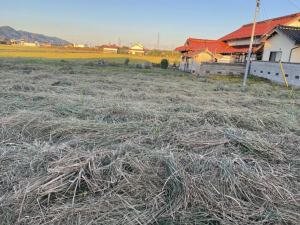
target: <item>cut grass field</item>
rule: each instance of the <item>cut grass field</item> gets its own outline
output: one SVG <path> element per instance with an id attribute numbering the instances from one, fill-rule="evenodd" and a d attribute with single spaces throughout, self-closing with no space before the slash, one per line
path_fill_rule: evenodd
<path id="1" fill-rule="evenodd" d="M 300 91 L 271 84 L 266 80 L 249 76 L 248 86 L 242 86 L 242 76 L 223 76 L 197 77 L 178 71 L 154 69 L 150 70 L 103 66 L 88 66 L 54 60 L 0 58 L 0 220 L 2 224 L 142 224 L 177 225 L 182 224 L 219 225 L 223 224 L 256 225 L 297 225 L 300 220 L 300 136 Z"/>
<path id="2" fill-rule="evenodd" d="M 146 56 L 125 55 L 119 54 L 105 54 L 98 51 L 81 50 L 77 50 L 70 48 L 56 48 L 38 47 L 16 46 L 4 45 L 0 45 L 0 58 L 8 58 L 6 57 L 21 58 L 56 59 L 64 59 L 73 60 L 77 59 L 88 60 L 92 60 L 103 59 L 107 61 L 119 63 L 124 63 L 125 59 L 128 58 L 130 59 L 130 63 L 144 63 L 145 61 L 149 61 L 155 63 L 160 63 L 163 58 L 164 57 Z M 171 64 L 175 61 L 179 61 L 181 59 L 173 58 L 168 58 Z"/>

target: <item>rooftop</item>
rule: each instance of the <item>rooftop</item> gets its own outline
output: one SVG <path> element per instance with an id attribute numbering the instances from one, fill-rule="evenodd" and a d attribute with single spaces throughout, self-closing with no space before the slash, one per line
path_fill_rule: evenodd
<path id="1" fill-rule="evenodd" d="M 290 39 L 296 43 L 294 44 L 300 44 L 300 27 L 287 26 L 283 26 L 279 25 L 280 26 L 276 26 L 274 30 L 282 34 Z"/>
<path id="2" fill-rule="evenodd" d="M 221 52 L 229 46 L 225 43 L 221 41 L 217 40 L 198 39 L 192 38 L 188 38 L 184 46 L 179 47 L 174 50 L 177 51 L 193 51 L 197 50 L 206 49 L 206 48 L 211 52 Z"/>
<path id="3" fill-rule="evenodd" d="M 281 24 L 279 25 L 284 25 L 295 20 L 299 17 L 300 17 L 300 13 L 295 13 L 297 14 L 293 14 L 281 17 L 271 19 L 262 21 L 256 23 L 255 32 L 255 36 L 260 36 L 264 35 L 273 29 L 276 25 Z M 253 28 L 253 23 L 244 25 L 239 29 L 219 39 L 220 40 L 225 41 L 233 39 L 249 38 L 251 36 Z"/>
<path id="4" fill-rule="evenodd" d="M 105 48 L 118 49 L 119 47 L 118 46 L 108 45 L 103 47 Z"/>

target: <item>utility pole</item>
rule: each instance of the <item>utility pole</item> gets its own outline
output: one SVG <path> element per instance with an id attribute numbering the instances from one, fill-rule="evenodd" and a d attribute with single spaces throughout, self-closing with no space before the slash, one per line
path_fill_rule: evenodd
<path id="1" fill-rule="evenodd" d="M 172 57 L 173 57 L 174 45 L 173 43 L 172 53 Z"/>
<path id="2" fill-rule="evenodd" d="M 256 23 L 258 11 L 260 4 L 260 0 L 257 0 L 257 4 L 256 8 L 254 21 L 252 33 L 251 40 L 249 48 L 248 58 L 247 59 L 247 63 L 245 71 L 244 79 L 243 84 L 245 87 L 247 79 L 247 78 L 250 62 L 251 55 L 252 51 L 252 48 L 254 36 Z"/>

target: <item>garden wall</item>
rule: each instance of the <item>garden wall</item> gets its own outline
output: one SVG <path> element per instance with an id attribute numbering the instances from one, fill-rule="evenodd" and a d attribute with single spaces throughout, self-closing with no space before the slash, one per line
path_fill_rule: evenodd
<path id="1" fill-rule="evenodd" d="M 246 66 L 245 64 L 229 63 L 214 63 L 202 62 L 200 68 L 200 76 L 211 75 L 243 75 L 245 71 Z"/>
<path id="2" fill-rule="evenodd" d="M 266 78 L 272 81 L 272 82 L 285 85 L 285 83 L 280 66 L 279 62 L 259 61 L 252 61 L 250 70 L 250 74 L 257 76 Z M 282 63 L 286 78 L 289 85 L 295 87 L 300 87 L 300 63 Z"/>

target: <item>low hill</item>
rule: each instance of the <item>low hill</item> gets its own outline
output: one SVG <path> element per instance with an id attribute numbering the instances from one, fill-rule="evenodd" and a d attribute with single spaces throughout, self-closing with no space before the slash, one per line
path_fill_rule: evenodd
<path id="1" fill-rule="evenodd" d="M 25 31 L 17 31 L 11 27 L 9 26 L 4 26 L 0 27 L 0 37 L 3 36 L 8 39 L 19 39 L 24 38 L 24 39 L 28 38 L 28 40 L 32 40 L 36 41 L 49 43 L 50 42 L 59 43 L 63 43 L 67 44 L 71 43 L 67 41 L 59 38 L 55 37 L 46 36 L 42 34 L 32 33 Z"/>

